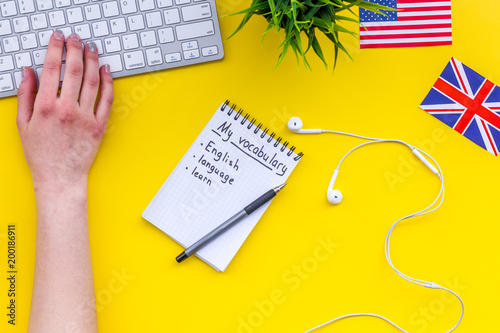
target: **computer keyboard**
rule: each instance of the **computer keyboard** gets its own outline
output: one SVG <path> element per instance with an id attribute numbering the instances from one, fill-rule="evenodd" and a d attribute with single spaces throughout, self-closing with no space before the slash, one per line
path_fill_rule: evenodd
<path id="1" fill-rule="evenodd" d="M 82 38 L 83 42 L 94 41 L 98 48 L 100 65 L 109 64 L 113 77 L 120 77 L 221 59 L 224 54 L 215 4 L 215 0 L 14 0 L 0 0 L 0 98 L 15 95 L 21 81 L 21 67 L 26 66 L 33 67 L 39 79 L 41 73 L 49 39 L 54 30 L 61 30 L 66 37 L 75 32 Z M 64 52 L 61 79 L 64 72 Z"/>

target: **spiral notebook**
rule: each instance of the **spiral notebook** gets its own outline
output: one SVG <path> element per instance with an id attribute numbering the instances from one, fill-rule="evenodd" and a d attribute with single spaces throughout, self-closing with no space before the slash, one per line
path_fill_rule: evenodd
<path id="1" fill-rule="evenodd" d="M 254 118 L 227 101 L 220 106 L 160 189 L 141 216 L 160 229 L 185 248 L 189 246 L 264 193 L 272 188 L 285 182 L 297 164 L 303 154 L 297 154 L 294 147 L 278 138 Z M 224 271 L 269 205 L 270 201 L 242 220 L 198 251 L 196 255 L 218 271 Z M 172 261 L 178 253 L 172 253 Z M 282 202 L 284 210 L 286 203 Z"/>

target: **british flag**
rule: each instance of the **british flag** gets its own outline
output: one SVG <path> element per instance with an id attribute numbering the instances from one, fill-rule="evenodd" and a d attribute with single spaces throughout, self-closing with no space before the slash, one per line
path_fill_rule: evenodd
<path id="1" fill-rule="evenodd" d="M 454 58 L 452 58 L 420 106 L 424 110 L 454 129 L 478 145 L 497 156 L 500 148 L 500 87 L 480 75 Z"/>

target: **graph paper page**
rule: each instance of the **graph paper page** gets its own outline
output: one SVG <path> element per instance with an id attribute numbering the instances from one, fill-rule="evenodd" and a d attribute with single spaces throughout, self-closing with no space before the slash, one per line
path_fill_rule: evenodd
<path id="1" fill-rule="evenodd" d="M 240 114 L 224 103 L 218 109 L 145 210 L 142 216 L 184 247 L 188 247 L 270 189 L 285 182 L 300 159 L 289 144 L 285 146 L 269 135 L 271 131 L 266 131 L 265 127 L 244 113 Z M 219 271 L 224 271 L 269 205 L 270 201 L 213 240 L 198 251 L 196 255 Z"/>

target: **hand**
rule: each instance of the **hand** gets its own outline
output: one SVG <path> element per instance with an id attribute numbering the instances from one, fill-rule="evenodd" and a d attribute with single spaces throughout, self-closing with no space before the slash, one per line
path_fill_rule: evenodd
<path id="1" fill-rule="evenodd" d="M 36 94 L 36 79 L 34 71 L 30 68 L 22 68 L 23 79 L 18 92 L 18 105 L 17 124 L 25 156 L 31 171 L 35 187 L 40 184 L 50 184 L 57 183 L 65 186 L 76 182 L 87 181 L 88 174 L 104 135 L 113 100 L 113 84 L 108 65 L 104 65 L 99 70 L 97 49 L 94 43 L 87 43 L 82 54 L 82 41 L 75 33 L 68 37 L 66 43 L 67 52 L 65 70 L 62 86 L 59 93 L 59 87 L 63 49 L 65 42 L 63 33 L 56 30 L 50 39 L 41 77 L 38 94 Z M 100 94 L 95 113 L 94 109 L 100 84 Z"/>

